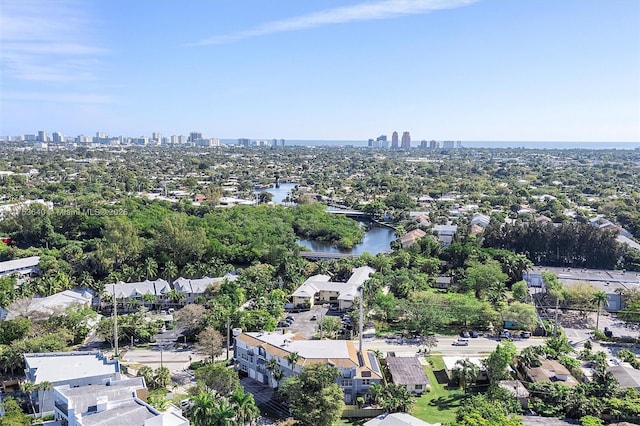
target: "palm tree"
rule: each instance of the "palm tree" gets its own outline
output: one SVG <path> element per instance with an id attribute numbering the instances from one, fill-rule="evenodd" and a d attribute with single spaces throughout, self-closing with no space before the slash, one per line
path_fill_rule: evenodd
<path id="1" fill-rule="evenodd" d="M 191 410 L 191 415 L 190 420 L 194 426 L 206 426 L 210 423 L 208 421 L 211 415 L 211 413 L 215 404 L 215 399 L 213 393 L 203 391 L 193 398 L 193 404 Z"/>
<path id="2" fill-rule="evenodd" d="M 172 260 L 169 260 L 165 263 L 164 268 L 164 276 L 171 285 L 174 277 L 178 274 L 178 269 L 176 265 Z"/>
<path id="3" fill-rule="evenodd" d="M 235 410 L 237 421 L 239 425 L 245 425 L 246 421 L 251 422 L 257 419 L 259 412 L 255 404 L 254 398 L 252 394 L 244 391 L 243 387 L 239 387 L 234 390 L 234 392 L 230 395 L 229 400 Z"/>
<path id="4" fill-rule="evenodd" d="M 466 390 L 468 384 L 473 383 L 477 380 L 480 370 L 478 366 L 472 362 L 467 358 L 458 360 L 455 364 L 460 367 L 455 369 L 452 372 L 453 377 L 457 378 L 459 383 L 463 390 Z"/>
<path id="5" fill-rule="evenodd" d="M 47 381 L 43 381 L 37 385 L 38 394 L 39 400 L 39 408 L 40 416 L 42 417 L 44 413 L 44 405 L 45 399 L 48 393 L 53 387 L 51 382 Z"/>
<path id="6" fill-rule="evenodd" d="M 279 366 L 278 362 L 276 358 L 270 358 L 266 363 L 265 367 L 267 371 L 271 374 L 275 381 L 274 372 L 277 370 L 279 370 Z"/>
<path id="7" fill-rule="evenodd" d="M 372 402 L 376 405 L 380 405 L 382 401 L 383 390 L 384 390 L 383 386 L 379 383 L 372 383 L 369 388 L 368 392 L 372 398 Z"/>
<path id="8" fill-rule="evenodd" d="M 175 289 L 169 290 L 165 295 L 172 303 L 177 304 L 181 303 L 182 302 L 186 299 L 186 295 L 183 293 Z"/>
<path id="9" fill-rule="evenodd" d="M 544 354 L 544 348 L 541 346 L 531 346 L 523 349 L 518 357 L 519 364 L 524 368 L 527 369 L 534 367 L 537 367 L 541 365 L 540 356 Z"/>
<path id="10" fill-rule="evenodd" d="M 297 352 L 292 352 L 287 355 L 287 360 L 291 368 L 292 372 L 295 370 L 295 366 L 300 356 Z"/>
<path id="11" fill-rule="evenodd" d="M 216 403 L 215 402 L 210 412 L 209 420 L 207 424 L 209 426 L 234 426 L 234 419 L 236 414 L 234 408 L 225 399 L 221 399 Z"/>
<path id="12" fill-rule="evenodd" d="M 608 299 L 607 294 L 603 291 L 599 291 L 595 292 L 590 302 L 597 305 L 597 311 L 596 330 L 600 329 L 599 328 L 599 318 L 602 305 L 603 306 L 608 306 Z"/>
<path id="13" fill-rule="evenodd" d="M 157 296 L 151 293 L 143 294 L 141 298 L 145 305 L 148 304 L 150 304 L 152 309 L 153 309 L 154 305 L 157 300 Z"/>
<path id="14" fill-rule="evenodd" d="M 146 279 L 149 280 L 149 277 L 154 277 L 157 275 L 158 269 L 158 265 L 154 258 L 148 257 L 144 260 L 143 269 Z"/>
<path id="15" fill-rule="evenodd" d="M 20 389 L 22 393 L 27 395 L 28 397 L 31 408 L 32 413 L 35 415 L 35 406 L 33 400 L 33 393 L 37 391 L 37 386 L 35 383 L 29 382 L 25 382 L 20 385 Z"/>

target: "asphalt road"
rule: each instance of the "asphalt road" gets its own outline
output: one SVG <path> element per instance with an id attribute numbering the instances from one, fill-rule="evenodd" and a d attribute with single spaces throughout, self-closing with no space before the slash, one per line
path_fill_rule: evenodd
<path id="1" fill-rule="evenodd" d="M 437 346 L 431 349 L 431 353 L 436 353 L 444 355 L 467 355 L 471 356 L 480 355 L 485 355 L 495 350 L 500 340 L 493 338 L 482 337 L 474 338 L 469 338 L 469 346 L 455 346 L 451 344 L 459 337 L 443 336 L 436 336 L 438 342 Z M 386 339 L 364 339 L 363 344 L 363 350 L 379 350 L 384 353 L 389 352 L 395 352 L 397 356 L 403 356 L 414 355 L 423 347 L 416 344 L 406 344 L 388 343 Z M 544 339 L 533 337 L 528 339 L 514 339 L 513 341 L 518 351 L 530 346 L 544 344 Z M 354 344 L 358 345 L 357 339 Z"/>

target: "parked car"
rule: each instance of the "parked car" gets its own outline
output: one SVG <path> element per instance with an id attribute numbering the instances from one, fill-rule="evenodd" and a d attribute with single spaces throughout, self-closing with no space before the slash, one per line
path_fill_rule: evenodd
<path id="1" fill-rule="evenodd" d="M 469 340 L 466 338 L 459 338 L 452 342 L 453 347 L 454 346 L 468 346 L 469 344 Z"/>
<path id="2" fill-rule="evenodd" d="M 289 320 L 292 322 L 295 321 L 295 318 L 290 315 L 288 316 L 284 319 Z"/>
<path id="3" fill-rule="evenodd" d="M 285 327 L 290 327 L 290 323 L 286 322 L 288 321 L 282 321 L 282 320 L 278 322 L 277 326 L 280 327 L 287 328 Z"/>
<path id="4" fill-rule="evenodd" d="M 499 335 L 500 338 L 510 338 L 511 336 L 511 334 L 509 330 L 504 329 L 504 330 L 501 331 Z"/>
<path id="5" fill-rule="evenodd" d="M 531 337 L 531 332 L 527 331 L 523 331 L 520 333 L 520 337 L 523 338 L 525 338 L 526 339 Z"/>
<path id="6" fill-rule="evenodd" d="M 313 315 L 310 319 L 312 321 L 316 321 L 317 319 L 317 315 Z"/>
<path id="7" fill-rule="evenodd" d="M 479 332 L 477 331 L 471 331 L 470 333 L 470 337 L 473 338 L 478 338 L 479 336 Z"/>
<path id="8" fill-rule="evenodd" d="M 467 331 L 464 331 L 460 332 L 460 337 L 464 338 L 468 338 L 470 337 L 470 333 Z"/>

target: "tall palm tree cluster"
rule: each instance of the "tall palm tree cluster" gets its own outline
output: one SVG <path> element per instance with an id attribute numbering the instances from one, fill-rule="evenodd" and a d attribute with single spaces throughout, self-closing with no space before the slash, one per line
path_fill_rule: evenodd
<path id="1" fill-rule="evenodd" d="M 255 424 L 260 414 L 252 394 L 245 392 L 241 387 L 237 387 L 229 396 L 225 397 L 220 396 L 213 392 L 202 391 L 192 399 L 193 404 L 190 413 L 190 421 L 195 426 L 242 426 Z"/>

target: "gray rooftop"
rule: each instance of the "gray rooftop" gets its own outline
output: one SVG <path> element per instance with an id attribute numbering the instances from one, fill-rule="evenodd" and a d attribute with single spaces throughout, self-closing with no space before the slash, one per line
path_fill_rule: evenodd
<path id="1" fill-rule="evenodd" d="M 147 280 L 140 282 L 129 283 L 119 282 L 115 284 L 107 284 L 104 290 L 104 294 L 112 295 L 115 293 L 117 298 L 139 297 L 146 294 L 151 294 L 156 296 L 160 296 L 170 291 L 171 288 L 168 282 L 162 279 L 158 279 L 154 281 Z"/>
<path id="2" fill-rule="evenodd" d="M 627 388 L 634 388 L 640 390 L 640 370 L 637 370 L 632 367 L 620 365 L 621 366 L 617 366 L 609 367 L 608 370 L 612 373 L 619 383 L 620 387 L 624 389 Z"/>
<path id="3" fill-rule="evenodd" d="M 87 413 L 91 407 L 96 407 L 97 398 L 106 396 L 108 401 L 118 401 L 132 398 L 137 390 L 145 389 L 144 379 L 140 377 L 112 382 L 110 384 L 86 386 L 71 388 L 57 387 L 58 392 L 67 398 L 69 407 L 74 409 L 76 413 Z"/>
<path id="4" fill-rule="evenodd" d="M 416 357 L 387 357 L 386 362 L 392 377 L 393 383 L 402 385 L 419 384 L 429 384 L 429 380 L 425 373 L 423 368 L 419 361 Z"/>
<path id="5" fill-rule="evenodd" d="M 33 256 L 24 258 L 1 262 L 0 263 L 0 274 L 8 273 L 9 272 L 24 269 L 32 268 L 38 265 L 40 258 L 39 256 Z"/>

